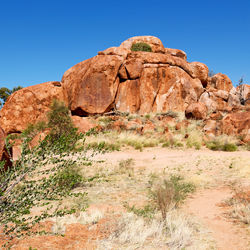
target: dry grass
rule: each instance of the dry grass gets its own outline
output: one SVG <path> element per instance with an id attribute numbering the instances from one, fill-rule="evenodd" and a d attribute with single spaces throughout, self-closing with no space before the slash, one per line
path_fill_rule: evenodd
<path id="1" fill-rule="evenodd" d="M 153 220 L 147 220 L 132 213 L 126 213 L 118 220 L 113 233 L 106 239 L 98 242 L 98 249 L 159 249 L 183 249 L 191 246 L 199 249 L 199 243 L 194 239 L 196 235 L 201 233 L 197 231 L 197 224 L 189 217 L 176 210 L 172 210 L 167 213 L 165 221 L 163 221 L 158 218 L 154 218 Z M 209 249 L 203 244 L 204 249 Z"/>
<path id="2" fill-rule="evenodd" d="M 66 230 L 66 226 L 70 224 L 79 223 L 84 225 L 87 224 L 96 224 L 99 220 L 103 218 L 104 215 L 100 210 L 96 209 L 94 210 L 89 211 L 91 212 L 81 212 L 77 215 L 71 214 L 73 215 L 66 215 L 68 216 L 54 218 L 53 221 L 55 222 L 52 228 L 52 232 L 55 234 L 59 234 L 63 235 L 64 234 Z"/>
<path id="3" fill-rule="evenodd" d="M 233 186 L 233 189 L 234 193 L 233 197 L 226 201 L 226 206 L 227 204 L 230 208 L 228 215 L 233 219 L 247 225 L 249 228 L 250 230 L 250 190 L 249 188 L 244 190 L 245 189 L 241 186 L 239 185 L 237 186 Z"/>

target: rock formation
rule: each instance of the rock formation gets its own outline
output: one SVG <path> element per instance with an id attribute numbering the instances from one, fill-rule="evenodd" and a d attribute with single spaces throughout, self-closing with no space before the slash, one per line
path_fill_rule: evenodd
<path id="1" fill-rule="evenodd" d="M 83 123 L 91 129 L 92 125 L 76 117 L 80 117 L 106 113 L 112 111 L 116 111 L 143 114 L 153 112 L 161 113 L 169 111 L 186 111 L 187 118 L 212 120 L 221 119 L 227 114 L 235 110 L 244 110 L 250 106 L 250 85 L 244 85 L 234 88 L 230 79 L 226 75 L 219 73 L 211 77 L 208 76 L 209 69 L 205 64 L 198 62 L 188 62 L 186 53 L 178 49 L 165 48 L 158 38 L 150 36 L 131 37 L 118 47 L 112 47 L 100 52 L 94 57 L 79 63 L 66 71 L 63 76 L 61 82 L 49 82 L 25 88 L 14 93 L 8 100 L 0 112 L 0 125 L 7 134 L 21 132 L 31 123 L 46 119 L 45 115 L 53 98 L 64 101 L 68 106 L 78 127 Z M 222 123 L 222 131 L 226 133 L 241 133 L 242 129 L 238 122 L 233 123 L 240 128 L 226 129 L 227 124 L 238 118 L 232 114 L 229 119 L 225 117 Z M 153 52 L 131 51 L 131 46 L 136 43 L 146 43 L 151 46 Z M 247 112 L 244 116 L 246 120 L 245 130 L 249 129 L 249 121 Z"/>

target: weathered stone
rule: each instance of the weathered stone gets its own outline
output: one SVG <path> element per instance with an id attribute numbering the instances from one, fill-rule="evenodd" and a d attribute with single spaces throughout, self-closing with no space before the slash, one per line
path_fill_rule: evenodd
<path id="1" fill-rule="evenodd" d="M 199 120 L 204 119 L 206 118 L 207 114 L 207 108 L 205 104 L 200 102 L 196 103 L 193 103 L 189 105 L 185 111 L 185 114 L 186 118 L 190 119 L 190 118 Z"/>
<path id="2" fill-rule="evenodd" d="M 28 124 L 33 124 L 37 122 L 42 120 L 46 120 L 46 114 L 54 98 L 63 102 L 64 100 L 62 88 L 60 82 L 48 82 L 24 88 L 20 90 L 15 92 L 10 96 L 0 112 L 1 119 L 0 120 L 0 125 L 4 130 L 8 134 L 21 132 L 27 128 Z"/>
<path id="3" fill-rule="evenodd" d="M 122 65 L 121 66 L 118 73 L 119 78 L 125 80 L 129 78 L 125 67 L 126 66 Z"/>
<path id="4" fill-rule="evenodd" d="M 207 82 L 209 69 L 208 68 L 205 64 L 198 62 L 191 62 L 193 63 L 189 63 L 189 67 L 190 65 L 192 69 L 192 75 L 195 79 L 196 78 L 200 79 L 201 82 L 206 84 Z"/>
<path id="5" fill-rule="evenodd" d="M 153 103 L 153 112 L 165 112 L 170 110 L 175 111 L 185 111 L 188 104 L 195 102 L 198 100 L 199 91 L 197 91 L 197 80 L 195 80 L 191 77 L 184 71 L 178 67 L 167 66 L 169 67 L 162 67 L 157 70 L 154 70 L 154 74 L 150 73 L 148 68 L 148 76 L 144 78 L 146 83 L 141 82 L 141 85 L 143 89 L 141 92 L 141 106 L 140 113 L 149 112 L 149 108 L 141 108 L 147 106 L 147 107 Z M 147 98 L 143 100 L 142 96 L 145 92 L 145 89 L 148 89 L 148 93 L 154 93 L 152 94 L 147 94 Z M 144 79 L 142 73 L 141 81 Z M 197 96 L 196 90 L 198 94 Z"/>
<path id="6" fill-rule="evenodd" d="M 220 73 L 215 74 L 211 79 L 211 81 L 212 87 L 213 85 L 216 89 L 220 90 L 224 90 L 229 92 L 232 88 L 233 86 L 231 81 L 227 75 Z"/>
<path id="7" fill-rule="evenodd" d="M 126 59 L 127 55 L 130 51 L 130 50 L 125 48 L 119 47 L 112 47 L 110 48 L 109 48 L 103 51 L 99 52 L 98 51 L 98 55 L 116 55 L 120 56 L 124 59 Z"/>
<path id="8" fill-rule="evenodd" d="M 181 50 L 177 49 L 167 48 L 165 48 L 165 53 L 168 54 L 169 54 L 176 57 L 183 58 L 181 59 L 187 60 L 187 56 L 185 52 Z"/>
<path id="9" fill-rule="evenodd" d="M 137 59 L 129 59 L 131 60 L 126 60 L 125 65 L 124 65 L 126 69 L 128 76 L 129 79 L 135 79 L 140 77 L 141 75 L 141 73 L 143 69 L 143 65 L 141 60 Z"/>
<path id="10" fill-rule="evenodd" d="M 228 105 L 231 107 L 240 107 L 241 105 L 241 98 L 239 90 L 238 92 L 237 89 L 234 87 L 230 90 L 228 100 Z"/>
<path id="11" fill-rule="evenodd" d="M 94 122 L 89 119 L 91 118 L 86 117 L 72 116 L 72 121 L 74 125 L 78 130 L 79 132 L 84 133 L 88 132 L 91 129 L 96 127 L 96 123 L 95 125 Z"/>
<path id="12" fill-rule="evenodd" d="M 217 121 L 215 120 L 207 120 L 205 123 L 205 127 L 204 125 L 203 130 L 206 134 L 210 134 L 217 135 L 218 128 Z"/>
<path id="13" fill-rule="evenodd" d="M 123 112 L 127 112 L 134 113 L 138 111 L 140 107 L 140 81 L 138 80 L 128 80 L 124 82 L 120 82 L 118 91 L 115 102 L 116 108 L 119 111 Z"/>
<path id="14" fill-rule="evenodd" d="M 91 59 L 76 65 L 69 69 L 64 75 L 62 79 L 62 84 L 65 94 L 67 98 L 69 107 L 74 115 L 78 115 L 95 114 L 107 112 L 113 107 L 114 100 L 116 95 L 119 83 L 119 79 L 117 76 L 118 72 L 123 60 L 122 57 L 113 55 L 100 55 Z"/>
<path id="15" fill-rule="evenodd" d="M 230 135 L 241 135 L 241 136 L 249 138 L 250 128 L 250 111 L 246 111 L 248 112 L 237 112 L 231 113 L 227 115 L 222 119 L 221 124 L 221 132 Z"/>

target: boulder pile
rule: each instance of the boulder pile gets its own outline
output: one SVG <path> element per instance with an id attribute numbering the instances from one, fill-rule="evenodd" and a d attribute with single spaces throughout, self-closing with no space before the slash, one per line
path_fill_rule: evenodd
<path id="1" fill-rule="evenodd" d="M 187 119 L 203 119 L 212 132 L 215 126 L 221 133 L 241 135 L 249 141 L 250 127 L 250 85 L 242 85 L 235 88 L 228 76 L 219 73 L 209 77 L 209 68 L 205 64 L 198 62 L 188 62 L 186 53 L 177 49 L 165 48 L 159 38 L 151 36 L 138 36 L 126 40 L 118 47 L 112 47 L 100 52 L 94 57 L 77 64 L 65 72 L 60 82 L 48 82 L 21 89 L 10 96 L 0 112 L 0 125 L 7 134 L 22 132 L 28 125 L 46 119 L 46 114 L 53 99 L 63 100 L 69 108 L 78 127 L 85 124 L 89 128 L 94 126 L 78 118 L 115 111 L 142 114 L 154 112 L 161 113 L 172 111 L 178 111 L 185 112 Z M 151 46 L 152 52 L 136 51 L 131 51 L 132 44 L 145 43 Z M 81 130 L 86 131 L 86 127 Z"/>

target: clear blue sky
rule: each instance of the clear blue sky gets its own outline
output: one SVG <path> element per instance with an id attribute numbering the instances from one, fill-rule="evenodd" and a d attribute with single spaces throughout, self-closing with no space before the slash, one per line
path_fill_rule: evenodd
<path id="1" fill-rule="evenodd" d="M 215 72 L 221 72 L 227 74 L 235 84 L 243 75 L 246 83 L 250 84 L 250 0 L 227 1 L 221 0 L 201 1 L 176 1 L 158 0 L 150 1 L 146 0 L 108 1 L 93 1 L 35 0 L 2 0 L 0 4 L 0 87 L 5 86 L 11 88 L 17 85 L 28 86 L 52 80 L 60 80 L 64 72 L 69 68 L 79 62 L 96 55 L 98 51 L 114 46 L 118 46 L 123 41 L 130 37 L 138 35 L 151 35 L 159 37 L 162 41 L 165 47 L 183 49 L 188 55 L 188 61 L 199 61 L 204 63 Z"/>

